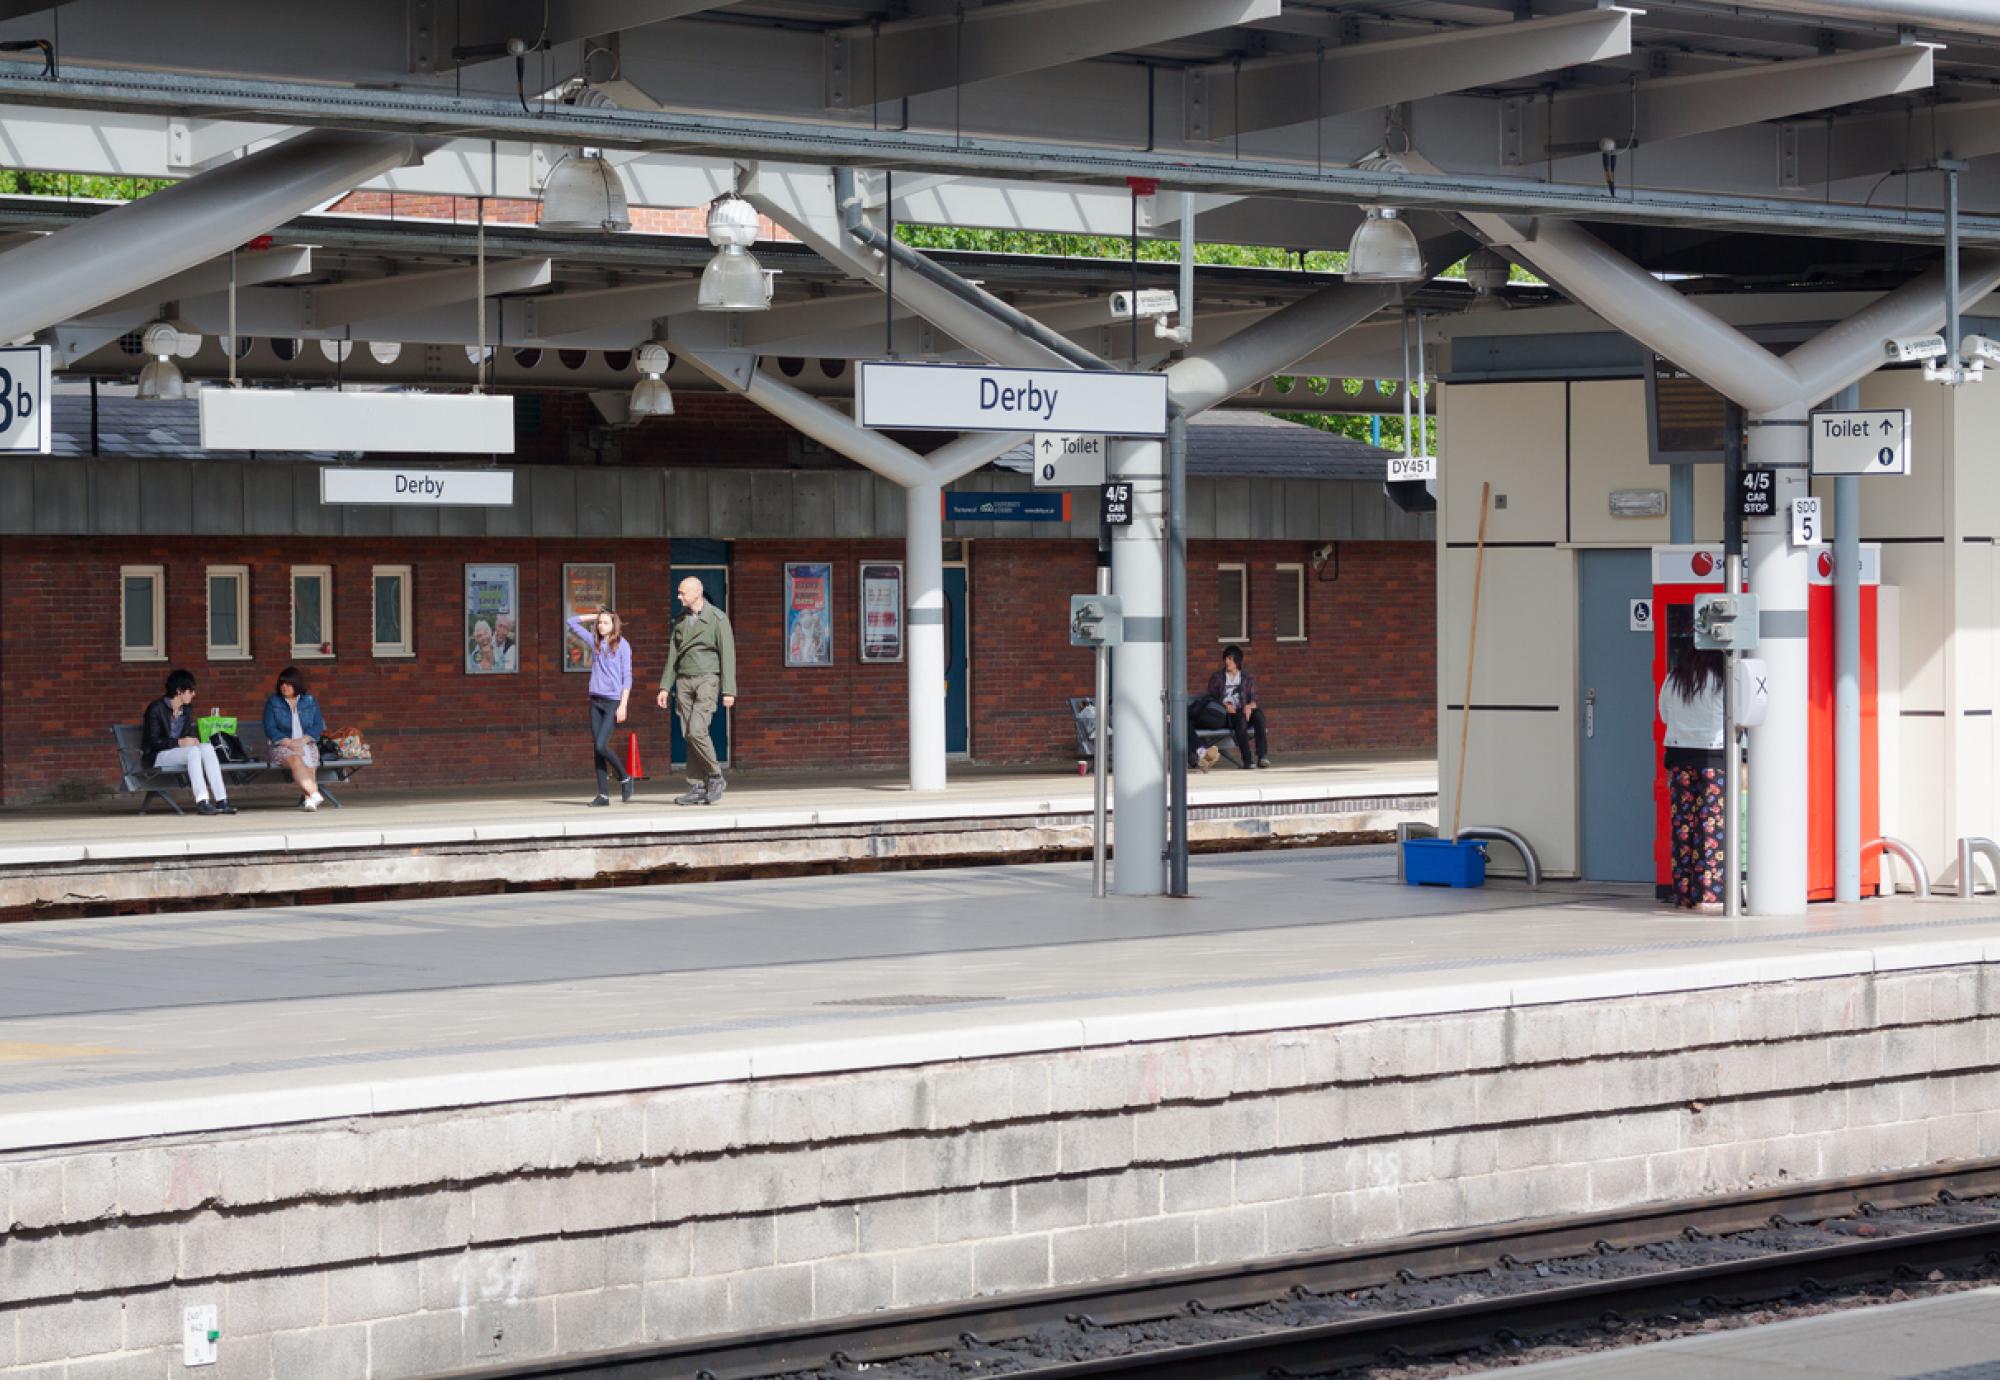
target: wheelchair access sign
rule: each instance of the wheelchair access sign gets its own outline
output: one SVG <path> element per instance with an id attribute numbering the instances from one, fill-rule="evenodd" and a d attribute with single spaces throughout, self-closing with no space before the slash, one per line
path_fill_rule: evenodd
<path id="1" fill-rule="evenodd" d="M 51 352 L 46 346 L 0 347 L 0 451 L 48 455 L 52 448 L 52 422 L 49 401 L 51 389 Z"/>

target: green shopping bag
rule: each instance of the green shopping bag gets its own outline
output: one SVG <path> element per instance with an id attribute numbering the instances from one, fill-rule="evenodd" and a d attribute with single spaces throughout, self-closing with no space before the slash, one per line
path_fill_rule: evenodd
<path id="1" fill-rule="evenodd" d="M 206 743 L 212 741 L 212 735 L 217 732 L 237 733 L 237 719 L 232 716 L 209 715 L 200 717 L 196 725 L 196 735 L 200 741 Z"/>

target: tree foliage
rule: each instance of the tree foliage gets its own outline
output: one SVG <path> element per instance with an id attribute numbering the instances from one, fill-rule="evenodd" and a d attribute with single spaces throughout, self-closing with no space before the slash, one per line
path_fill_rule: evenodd
<path id="1" fill-rule="evenodd" d="M 0 168 L 0 194 L 15 195 L 63 196 L 94 200 L 129 201 L 138 199 L 171 184 L 168 180 L 128 177 L 114 177 Z"/>

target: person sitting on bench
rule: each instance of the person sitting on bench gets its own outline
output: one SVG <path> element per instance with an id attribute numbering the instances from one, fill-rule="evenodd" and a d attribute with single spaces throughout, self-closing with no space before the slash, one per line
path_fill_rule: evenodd
<path id="1" fill-rule="evenodd" d="M 185 772 L 196 804 L 196 813 L 203 815 L 236 814 L 234 807 L 229 804 L 220 763 L 214 747 L 195 736 L 195 718 L 190 707 L 196 691 L 196 680 L 188 669 L 174 669 L 166 678 L 164 695 L 147 706 L 143 722 L 142 744 L 144 765 L 150 769 Z"/>
<path id="2" fill-rule="evenodd" d="M 1224 647 L 1222 667 L 1212 674 L 1205 694 L 1221 703 L 1228 716 L 1227 722 L 1238 749 L 1242 768 L 1270 767 L 1265 721 L 1261 709 L 1255 675 L 1243 670 L 1244 652 L 1234 644 Z M 1254 758 L 1250 750 L 1253 734 L 1256 750 Z"/>

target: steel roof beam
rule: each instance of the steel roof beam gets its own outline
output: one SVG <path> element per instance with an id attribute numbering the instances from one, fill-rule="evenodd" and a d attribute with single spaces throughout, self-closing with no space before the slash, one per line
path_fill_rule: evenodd
<path id="1" fill-rule="evenodd" d="M 429 61 L 420 63 L 419 70 L 447 71 L 460 65 L 453 49 L 500 44 L 517 37 L 541 51 L 599 35 L 635 29 L 716 8 L 728 0 L 564 0 L 552 6 L 548 0 L 482 0 L 468 20 L 461 20 L 456 6 L 431 4 L 431 21 L 437 36 L 428 47 Z M 466 59 L 467 67 L 498 61 L 489 53 Z"/>
<path id="2" fill-rule="evenodd" d="M 147 289 L 150 285 L 197 266 L 390 166 L 423 156 L 424 143 L 407 136 L 316 129 L 7 253 L 9 291 L 0 298 L 0 341 L 22 337 Z"/>
<path id="3" fill-rule="evenodd" d="M 233 272 L 230 256 L 226 254 L 181 273 L 164 278 L 140 290 L 101 305 L 76 319 L 79 325 L 109 319 L 151 318 L 164 304 L 226 290 Z M 235 256 L 234 275 L 238 288 L 247 288 L 304 275 L 312 271 L 312 248 L 304 246 L 279 246 L 265 251 L 240 253 Z M 0 275 L 6 272 L 6 259 L 0 256 Z"/>
<path id="4" fill-rule="evenodd" d="M 1186 132 L 1190 139 L 1210 141 L 1517 79 L 1532 75 L 1630 54 L 1633 11 L 1615 8 L 1466 28 L 1440 33 L 1192 69 L 1187 73 Z"/>
<path id="5" fill-rule="evenodd" d="M 826 35 L 825 104 L 828 109 L 854 109 L 962 85 L 1063 65 L 1278 15 L 1281 0 L 1015 0 L 955 12 L 845 28 Z"/>
<path id="6" fill-rule="evenodd" d="M 2000 99 L 1927 104 L 1902 111 L 1851 116 L 1830 121 L 1804 122 L 1786 127 L 1785 136 L 1795 152 L 1798 181 L 1805 186 L 1866 176 L 1930 169 L 1939 158 L 1970 159 L 2000 153 Z"/>
<path id="7" fill-rule="evenodd" d="M 1622 147 L 1642 146 L 1922 90 L 1933 84 L 1933 49 L 1927 45 L 1906 45 L 1564 91 L 1548 99 L 1519 98 L 1510 103 L 1510 118 L 1517 118 L 1525 129 L 1517 162 L 1536 163 L 1548 157 L 1598 151 L 1599 139 L 1612 138 Z"/>
<path id="8" fill-rule="evenodd" d="M 595 290 L 562 292 L 526 299 L 524 329 L 526 337 L 549 341 L 627 323 L 637 324 L 696 310 L 699 281 L 691 278 Z"/>
<path id="9" fill-rule="evenodd" d="M 2000 37 L 2000 9 L 1990 0 L 1753 0 L 1751 8 L 1796 15 L 1810 15 L 1831 20 L 1856 20 Z"/>
<path id="10" fill-rule="evenodd" d="M 480 272 L 475 266 L 354 280 L 300 289 L 305 327 L 321 330 L 473 299 L 479 292 Z M 552 261 L 545 258 L 490 261 L 484 268 L 485 291 L 489 297 L 546 286 L 551 282 Z"/>
<path id="11" fill-rule="evenodd" d="M 1903 242 L 1940 242 L 1944 217 L 1935 211 L 1663 187 L 1622 188 L 1608 198 L 1601 183 L 1558 183 L 1472 171 L 1406 175 L 1278 158 L 1127 149 L 1013 139 L 958 139 L 951 131 L 885 130 L 730 116 L 559 107 L 530 117 L 510 101 L 188 78 L 67 67 L 54 82 L 0 73 L 0 101 L 126 111 L 223 111 L 314 124 L 549 142 L 681 153 L 703 158 L 739 157 L 877 165 L 889 161 L 900 169 L 970 173 L 1032 182 L 1064 179 L 1114 187 L 1130 176 L 1157 177 L 1170 165 L 1173 189 L 1221 195 L 1266 196 L 1529 216 L 1583 216 L 1627 223 L 1721 226 Z M 1969 244 L 2000 244 L 2000 217 L 1972 213 L 1962 218 L 1962 239 Z"/>

